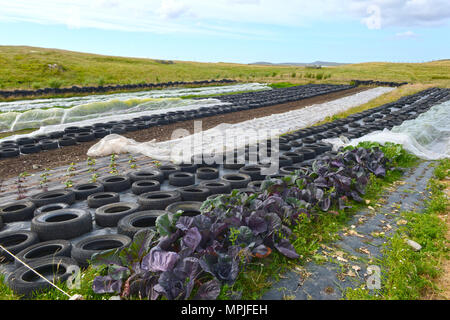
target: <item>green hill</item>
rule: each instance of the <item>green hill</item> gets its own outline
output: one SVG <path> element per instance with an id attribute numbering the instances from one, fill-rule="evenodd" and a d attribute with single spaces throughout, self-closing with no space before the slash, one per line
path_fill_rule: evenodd
<path id="1" fill-rule="evenodd" d="M 84 53 L 55 49 L 21 46 L 0 46 L 0 89 L 35 89 L 47 87 L 61 87 L 79 85 L 133 84 L 145 82 L 187 81 L 229 78 L 245 82 L 249 81 L 307 83 L 337 83 L 348 82 L 353 79 L 389 81 L 401 81 L 450 87 L 450 60 L 444 60 L 425 63 L 369 63 L 353 64 L 317 69 L 310 69 L 300 66 L 256 65 L 225 63 L 206 63 L 183 61 L 172 61 L 110 56 Z"/>

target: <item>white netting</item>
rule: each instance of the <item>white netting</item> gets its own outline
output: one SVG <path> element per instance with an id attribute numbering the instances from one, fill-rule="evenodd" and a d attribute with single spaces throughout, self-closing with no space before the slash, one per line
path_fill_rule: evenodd
<path id="1" fill-rule="evenodd" d="M 450 101 L 434 106 L 424 113 L 420 115 L 415 119 L 406 121 L 390 130 L 376 131 L 356 139 L 350 141 L 343 139 L 329 139 L 323 140 L 333 144 L 335 150 L 342 146 L 350 145 L 355 146 L 360 142 L 367 141 L 377 142 L 381 144 L 388 142 L 400 144 L 404 147 L 404 149 L 422 159 L 429 160 L 436 160 L 450 157 Z"/>
<path id="2" fill-rule="evenodd" d="M 114 100 L 125 101 L 136 99 L 140 100 L 145 99 L 171 98 L 192 95 L 208 95 L 234 92 L 260 90 L 268 90 L 272 89 L 267 84 L 255 83 L 248 83 L 233 85 L 189 88 L 169 89 L 119 93 L 114 94 L 92 95 L 80 97 L 60 98 L 25 100 L 6 102 L 0 102 L 0 112 L 11 112 L 45 108 L 60 107 L 71 107 L 98 102 L 106 102 Z"/>
<path id="3" fill-rule="evenodd" d="M 153 141 L 142 143 L 116 135 L 107 136 L 89 149 L 88 156 L 105 156 L 115 153 L 139 153 L 157 159 L 178 162 L 189 159 L 191 155 L 202 154 L 214 154 L 223 150 L 227 151 L 242 147 L 250 141 L 260 141 L 288 132 L 309 126 L 330 116 L 365 103 L 383 94 L 395 89 L 380 87 L 358 93 L 350 96 L 288 112 L 254 119 L 235 124 L 222 124 L 211 129 L 188 135 L 178 139 L 174 136 L 172 140 L 157 143 Z"/>
<path id="4" fill-rule="evenodd" d="M 31 137 L 52 132 L 64 130 L 64 128 L 72 126 L 85 126 L 100 122 L 117 121 L 143 116 L 148 116 L 165 112 L 194 110 L 203 107 L 209 107 L 228 104 L 216 99 L 206 99 L 198 100 L 169 98 L 167 99 L 149 99 L 143 102 L 135 101 L 129 101 L 123 102 L 117 101 L 113 101 L 105 103 L 101 102 L 75 107 L 69 110 L 59 109 L 55 108 L 47 110 L 34 110 L 19 114 L 18 120 L 10 124 L 15 128 L 13 131 L 23 128 L 29 128 L 34 125 L 40 129 L 29 134 L 15 135 L 4 138 L 0 140 L 13 140 L 20 137 Z M 0 131 L 2 127 L 2 116 L 8 114 L 0 114 Z"/>

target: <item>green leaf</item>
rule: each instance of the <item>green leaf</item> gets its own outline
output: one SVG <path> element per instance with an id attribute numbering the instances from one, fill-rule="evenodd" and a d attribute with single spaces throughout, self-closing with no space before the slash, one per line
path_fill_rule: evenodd
<path id="1" fill-rule="evenodd" d="M 155 224 L 158 232 L 161 236 L 167 236 L 171 234 L 178 219 L 181 216 L 182 212 L 180 209 L 176 214 L 168 213 L 159 216 L 156 220 Z"/>

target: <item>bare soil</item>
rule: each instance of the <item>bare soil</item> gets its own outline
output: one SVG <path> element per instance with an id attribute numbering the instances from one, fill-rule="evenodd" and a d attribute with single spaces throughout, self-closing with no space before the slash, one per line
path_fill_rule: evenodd
<path id="1" fill-rule="evenodd" d="M 18 175 L 23 172 L 33 173 L 48 168 L 53 168 L 79 162 L 86 161 L 88 149 L 99 140 L 61 148 L 13 158 L 0 160 L 0 180 L 4 180 Z M 212 128 L 222 123 L 237 123 L 252 119 L 290 111 L 302 108 L 314 104 L 318 104 L 326 102 L 351 95 L 369 89 L 365 87 L 357 87 L 351 89 L 318 96 L 298 101 L 281 104 L 255 109 L 218 115 L 210 117 L 202 118 L 202 129 L 205 130 Z M 167 125 L 154 127 L 148 129 L 125 133 L 123 136 L 133 139 L 139 142 L 149 141 L 154 139 L 157 141 L 165 141 L 171 139 L 172 132 L 176 129 L 185 129 L 192 133 L 194 129 L 194 119 Z"/>

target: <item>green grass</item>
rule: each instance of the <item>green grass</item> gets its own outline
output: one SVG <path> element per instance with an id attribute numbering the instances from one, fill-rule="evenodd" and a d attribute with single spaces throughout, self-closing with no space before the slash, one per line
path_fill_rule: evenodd
<path id="1" fill-rule="evenodd" d="M 244 82 L 254 81 L 275 83 L 280 82 L 289 82 L 297 84 L 316 83 L 349 83 L 352 79 L 390 81 L 404 81 L 446 87 L 450 87 L 450 81 L 447 70 L 450 66 L 450 60 L 446 60 L 423 63 L 386 63 L 380 62 L 364 63 L 323 68 L 319 71 L 308 70 L 304 67 L 288 66 L 269 66 L 228 63 L 207 63 L 183 61 L 174 61 L 173 65 L 151 59 L 107 56 L 62 50 L 23 46 L 0 46 L 0 64 L 2 68 L 0 75 L 0 89 L 34 89 L 48 87 L 69 87 L 75 85 L 84 85 L 133 84 L 147 82 L 187 81 L 226 78 L 233 79 Z M 56 68 L 48 67 L 55 64 Z"/>
<path id="2" fill-rule="evenodd" d="M 275 83 L 269 84 L 271 85 L 269 86 L 275 89 L 281 88 L 285 88 L 292 87 L 297 85 L 299 85 L 294 83 L 288 82 L 279 82 Z"/>
<path id="3" fill-rule="evenodd" d="M 440 289 L 435 286 L 433 280 L 441 274 L 440 266 L 442 259 L 448 259 L 448 242 L 445 236 L 447 229 L 445 222 L 438 215 L 446 214 L 449 202 L 443 191 L 444 185 L 440 183 L 438 179 L 443 179 L 439 172 L 449 168 L 449 159 L 441 160 L 435 170 L 435 178 L 430 180 L 428 185 L 431 196 L 427 201 L 424 212 L 401 212 L 401 218 L 407 221 L 407 225 L 401 225 L 394 235 L 386 244 L 383 257 L 375 263 L 381 266 L 382 276 L 381 290 L 368 290 L 364 285 L 355 289 L 348 289 L 345 295 L 347 299 L 366 300 L 370 299 L 381 300 L 412 300 L 419 299 L 427 292 L 436 292 Z M 421 251 L 413 251 L 404 239 L 414 240 L 422 246 Z"/>

